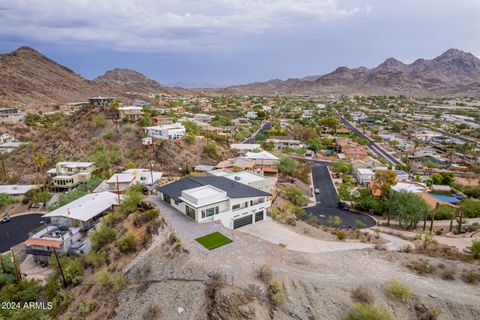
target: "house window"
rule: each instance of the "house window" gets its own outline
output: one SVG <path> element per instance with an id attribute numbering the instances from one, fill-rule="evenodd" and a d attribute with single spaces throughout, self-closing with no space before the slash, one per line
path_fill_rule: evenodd
<path id="1" fill-rule="evenodd" d="M 214 215 L 219 213 L 219 207 L 217 206 L 218 207 L 207 208 L 209 209 L 202 210 L 202 218 L 210 217 Z"/>
<path id="2" fill-rule="evenodd" d="M 186 214 L 192 218 L 193 219 L 195 219 L 195 210 L 192 208 L 188 206 L 186 206 Z"/>
<path id="3" fill-rule="evenodd" d="M 164 201 L 170 204 L 171 203 L 171 199 L 168 195 L 164 194 L 163 197 Z"/>
<path id="4" fill-rule="evenodd" d="M 250 206 L 253 206 L 264 202 L 266 200 L 263 197 L 261 198 L 259 198 L 255 200 L 251 200 L 250 202 Z"/>

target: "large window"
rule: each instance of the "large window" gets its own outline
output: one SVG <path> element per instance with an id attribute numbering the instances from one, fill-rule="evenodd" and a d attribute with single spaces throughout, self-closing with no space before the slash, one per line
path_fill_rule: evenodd
<path id="1" fill-rule="evenodd" d="M 214 207 L 202 210 L 202 218 L 210 217 L 214 215 L 219 213 L 219 207 L 217 206 L 215 207 Z"/>
<path id="2" fill-rule="evenodd" d="M 244 203 L 237 204 L 232 206 L 232 211 L 234 211 L 242 209 L 248 207 L 248 202 L 244 202 Z"/>
<path id="3" fill-rule="evenodd" d="M 261 198 L 259 198 L 255 200 L 251 200 L 250 202 L 250 206 L 253 206 L 264 202 L 266 200 L 263 197 Z"/>
<path id="4" fill-rule="evenodd" d="M 171 202 L 171 200 L 169 199 L 171 199 L 168 195 L 164 194 L 163 197 L 164 201 L 170 204 Z"/>
<path id="5" fill-rule="evenodd" d="M 186 214 L 192 218 L 193 219 L 195 219 L 195 209 L 192 208 L 188 206 L 186 206 Z"/>

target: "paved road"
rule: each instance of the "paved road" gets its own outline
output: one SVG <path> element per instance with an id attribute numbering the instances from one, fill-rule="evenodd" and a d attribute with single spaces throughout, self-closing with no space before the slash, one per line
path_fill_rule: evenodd
<path id="1" fill-rule="evenodd" d="M 0 252 L 4 252 L 8 250 L 12 247 L 28 239 L 28 233 L 41 226 L 40 221 L 48 219 L 41 218 L 43 214 L 30 214 L 16 217 L 12 217 L 12 219 L 9 223 L 0 224 Z"/>
<path id="2" fill-rule="evenodd" d="M 269 121 L 265 121 L 255 134 L 248 138 L 242 143 L 247 144 L 251 144 L 255 143 L 255 139 L 257 135 L 271 129 L 272 127 L 272 123 Z"/>
<path id="3" fill-rule="evenodd" d="M 342 220 L 340 227 L 346 228 L 350 227 L 355 228 L 356 220 L 360 220 L 364 222 L 368 228 L 375 225 L 375 220 L 368 216 L 360 213 L 345 211 L 341 210 L 337 207 L 338 197 L 332 180 L 329 174 L 327 166 L 328 166 L 328 162 L 316 161 L 311 161 L 314 187 L 319 189 L 320 193 L 315 195 L 316 199 L 316 205 L 308 208 L 306 210 L 316 215 L 320 220 L 322 224 L 331 225 L 328 220 L 332 216 L 339 216 Z"/>
<path id="4" fill-rule="evenodd" d="M 342 123 L 354 133 L 362 138 L 363 138 L 369 141 L 368 147 L 379 156 L 384 158 L 390 163 L 394 165 L 404 165 L 400 161 L 396 159 L 387 152 L 385 151 L 372 140 L 360 131 L 344 118 L 342 117 L 341 119 Z"/>

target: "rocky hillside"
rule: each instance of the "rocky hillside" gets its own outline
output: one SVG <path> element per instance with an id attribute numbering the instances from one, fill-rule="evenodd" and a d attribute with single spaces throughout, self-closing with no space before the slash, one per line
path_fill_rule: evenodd
<path id="1" fill-rule="evenodd" d="M 411 64 L 405 64 L 393 58 L 388 59 L 377 67 L 370 69 L 363 67 L 356 68 L 340 67 L 331 73 L 319 76 L 309 76 L 302 79 L 272 80 L 261 83 L 256 83 L 226 88 L 223 92 L 241 94 L 247 93 L 266 94 L 370 94 L 391 95 L 402 94 L 415 96 L 436 95 L 467 96 L 480 96 L 480 59 L 472 54 L 455 49 L 451 49 L 433 59 L 419 59 Z"/>
<path id="2" fill-rule="evenodd" d="M 115 96 L 121 99 L 128 99 L 136 97 L 130 93 L 148 93 L 187 94 L 187 90 L 165 87 L 137 72 L 131 70 L 117 69 L 108 72 L 92 81 L 86 79 L 66 67 L 61 65 L 29 47 L 22 47 L 10 53 L 0 55 L 0 106 L 5 105 L 23 106 L 27 109 L 47 105 L 53 105 L 77 101 L 84 101 L 92 96 L 101 95 Z"/>

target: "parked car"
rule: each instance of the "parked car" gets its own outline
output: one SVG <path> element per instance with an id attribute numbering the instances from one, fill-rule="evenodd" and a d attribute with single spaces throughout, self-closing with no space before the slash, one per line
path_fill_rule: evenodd
<path id="1" fill-rule="evenodd" d="M 314 191 L 315 194 L 319 194 L 320 192 L 320 191 L 317 187 Z"/>
<path id="2" fill-rule="evenodd" d="M 345 211 L 349 211 L 349 208 L 347 203 L 342 201 L 339 201 L 337 204 L 338 208 Z"/>
<path id="3" fill-rule="evenodd" d="M 0 221 L 2 223 L 7 223 L 11 221 L 11 219 L 9 215 L 7 213 Z"/>

